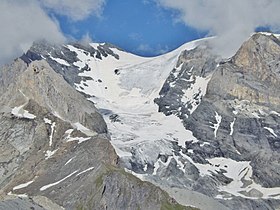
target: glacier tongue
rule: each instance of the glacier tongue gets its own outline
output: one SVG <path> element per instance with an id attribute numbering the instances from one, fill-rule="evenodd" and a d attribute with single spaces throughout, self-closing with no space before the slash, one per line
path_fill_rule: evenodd
<path id="1" fill-rule="evenodd" d="M 104 116 L 111 136 L 112 143 L 115 148 L 118 155 L 124 159 L 128 159 L 137 157 L 144 169 L 147 163 L 153 166 L 156 161 L 160 153 L 172 155 L 172 142 L 177 142 L 179 146 L 185 147 L 185 142 L 190 141 L 197 142 L 191 131 L 186 130 L 180 119 L 173 115 L 167 116 L 158 112 L 158 106 L 154 103 L 154 99 L 158 97 L 160 89 L 169 75 L 171 70 L 175 68 L 177 64 L 178 58 L 182 50 L 191 50 L 197 45 L 197 41 L 186 44 L 177 50 L 161 56 L 150 58 L 145 58 L 137 56 L 115 49 L 112 50 L 119 56 L 119 60 L 112 56 L 105 57 L 100 60 L 95 58 L 79 49 L 69 45 L 68 48 L 77 53 L 79 61 L 74 64 L 81 68 L 87 67 L 90 70 L 81 72 L 79 76 L 91 78 L 76 85 L 77 90 L 93 97 L 88 98 L 95 103 Z M 205 85 L 200 80 L 201 85 L 204 89 Z M 131 170 L 132 166 L 126 165 Z"/>
<path id="2" fill-rule="evenodd" d="M 199 142 L 194 136 L 192 132 L 184 127 L 182 120 L 174 114 L 167 116 L 163 113 L 159 111 L 158 105 L 154 102 L 155 98 L 159 97 L 159 92 L 174 68 L 180 71 L 183 66 L 178 64 L 178 60 L 183 50 L 192 50 L 199 42 L 193 42 L 187 44 L 176 50 L 165 55 L 152 58 L 144 58 L 120 51 L 117 49 L 113 49 L 114 53 L 119 55 L 119 60 L 112 56 L 102 57 L 102 60 L 97 59 L 72 46 L 68 46 L 70 50 L 76 52 L 80 61 L 76 62 L 81 71 L 79 76 L 88 78 L 86 80 L 82 80 L 79 84 L 75 84 L 77 90 L 91 96 L 87 99 L 92 101 L 103 115 L 107 125 L 111 138 L 111 142 L 120 158 L 124 167 L 133 174 L 144 180 L 153 181 L 161 178 L 165 172 L 174 162 L 178 169 L 178 173 L 189 173 L 186 167 L 192 159 L 181 151 L 186 150 L 188 154 L 194 152 L 191 150 L 187 150 L 187 144 L 191 143 L 205 145 L 208 143 Z M 190 113 L 194 111 L 199 104 L 206 91 L 207 84 L 212 76 L 208 74 L 208 77 L 195 76 L 189 89 L 184 89 L 184 96 L 183 100 Z M 165 183 L 163 180 L 161 187 L 170 185 L 171 179 Z M 193 106 L 189 110 L 189 103 Z M 86 68 L 86 72 L 81 70 Z M 193 98 L 197 95 L 197 99 Z"/>

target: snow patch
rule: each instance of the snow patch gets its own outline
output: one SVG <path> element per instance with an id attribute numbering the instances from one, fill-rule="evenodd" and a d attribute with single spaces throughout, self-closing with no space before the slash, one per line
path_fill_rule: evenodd
<path id="1" fill-rule="evenodd" d="M 94 169 L 94 167 L 91 167 L 85 170 L 80 172 L 81 173 L 76 174 L 76 176 L 79 176 L 85 173 Z"/>
<path id="2" fill-rule="evenodd" d="M 77 54 L 77 58 L 80 60 L 72 64 L 78 67 L 80 68 L 78 69 L 81 69 L 86 66 L 88 58 L 90 58 L 90 56 L 87 56 L 84 50 L 80 49 L 70 45 L 65 46 L 71 51 L 76 53 Z"/>
<path id="3" fill-rule="evenodd" d="M 70 129 L 66 131 L 65 134 L 67 134 L 66 139 L 65 137 L 66 142 L 78 141 L 78 144 L 80 144 L 91 139 L 91 137 L 85 137 L 87 138 L 83 137 L 71 137 L 71 135 L 74 130 L 75 129 Z M 86 128 L 82 126 L 81 125 L 81 124 L 77 125 L 80 127 L 78 128 Z"/>
<path id="4" fill-rule="evenodd" d="M 80 131 L 86 135 L 91 137 L 94 136 L 98 135 L 97 133 L 92 131 L 84 126 L 78 122 L 76 123 L 73 124 L 73 125 L 76 129 Z"/>
<path id="5" fill-rule="evenodd" d="M 258 113 L 254 112 L 251 113 L 254 118 L 260 119 L 261 118 Z"/>
<path id="6" fill-rule="evenodd" d="M 78 172 L 80 170 L 77 170 L 75 171 L 62 179 L 58 181 L 44 186 L 40 188 L 40 191 L 43 191 L 48 189 L 49 188 L 59 184 L 72 176 Z"/>
<path id="7" fill-rule="evenodd" d="M 192 84 L 191 83 L 191 87 L 186 90 L 183 90 L 184 94 L 181 100 L 181 101 L 187 105 L 191 105 L 193 107 L 189 110 L 191 115 L 196 109 L 200 103 L 202 99 L 202 98 L 206 93 L 207 87 L 212 75 L 209 76 L 205 78 L 197 76 L 194 76 L 192 75 L 190 80 L 192 81 L 196 81 Z"/>
<path id="8" fill-rule="evenodd" d="M 277 135 L 273 129 L 268 127 L 264 127 L 264 129 L 268 130 L 274 137 L 277 137 Z"/>
<path id="9" fill-rule="evenodd" d="M 159 158 L 154 165 L 154 170 L 152 175 L 156 175 L 159 168 L 160 168 L 160 164 L 161 160 Z"/>
<path id="10" fill-rule="evenodd" d="M 234 131 L 234 126 L 236 119 L 235 117 L 234 120 L 234 121 L 230 123 L 230 130 L 231 128 L 230 132 L 230 136 L 232 136 Z"/>
<path id="11" fill-rule="evenodd" d="M 35 119 L 36 117 L 36 116 L 30 113 L 26 110 L 23 109 L 23 108 L 25 105 L 26 104 L 22 105 L 18 107 L 14 107 L 11 112 L 14 116 L 21 118 L 31 119 Z"/>
<path id="12" fill-rule="evenodd" d="M 173 154 L 173 158 L 176 160 L 177 164 L 177 166 L 179 169 L 180 170 L 184 173 L 185 173 L 184 166 L 184 165 L 179 159 L 180 157 Z"/>
<path id="13" fill-rule="evenodd" d="M 52 122 L 52 121 L 47 118 L 44 118 L 44 122 L 47 124 L 50 124 L 51 126 Z"/>
<path id="14" fill-rule="evenodd" d="M 167 161 L 166 162 L 162 162 L 160 158 L 158 159 L 154 165 L 154 170 L 152 175 L 157 175 L 157 172 L 158 170 L 161 166 L 162 165 L 166 167 L 169 165 L 173 156 L 168 156 Z"/>
<path id="15" fill-rule="evenodd" d="M 54 121 L 51 126 L 51 133 L 49 138 L 50 138 L 49 145 L 51 148 L 53 141 L 53 135 L 55 131 L 55 127 L 56 123 Z"/>
<path id="16" fill-rule="evenodd" d="M 70 159 L 63 165 L 65 166 L 69 164 L 74 158 L 74 157 Z"/>
<path id="17" fill-rule="evenodd" d="M 280 113 L 279 113 L 275 111 L 271 111 L 270 114 L 272 114 L 276 115 L 280 117 Z"/>
<path id="18" fill-rule="evenodd" d="M 51 125 L 51 132 L 49 138 L 49 147 L 51 147 L 53 143 L 53 136 L 55 131 L 55 127 L 56 123 L 51 121 L 50 119 L 46 118 L 44 118 L 44 122 L 47 124 Z"/>
<path id="19" fill-rule="evenodd" d="M 48 150 L 46 151 L 45 155 L 46 159 L 45 157 L 46 160 L 50 158 L 56 153 L 58 149 L 57 149 L 53 151 Z"/>
<path id="20" fill-rule="evenodd" d="M 148 164 L 146 162 L 143 169 L 143 171 L 145 171 L 146 172 L 148 168 Z"/>
<path id="21" fill-rule="evenodd" d="M 66 61 L 60 58 L 55 58 L 50 55 L 50 58 L 58 63 L 66 66 L 70 66 L 70 64 Z"/>
<path id="22" fill-rule="evenodd" d="M 22 198 L 28 198 L 28 195 L 26 194 L 15 194 L 11 192 L 10 192 L 6 195 L 10 196 L 14 196 Z"/>
<path id="23" fill-rule="evenodd" d="M 91 137 L 83 138 L 85 137 L 70 137 L 72 138 L 68 138 L 67 141 L 68 142 L 74 141 L 78 141 L 78 144 L 80 144 L 91 139 Z"/>
<path id="24" fill-rule="evenodd" d="M 173 74 L 175 77 L 176 78 L 177 78 L 181 69 L 182 69 L 183 63 L 182 64 L 181 63 L 179 67 L 175 67 L 175 72 L 174 70 Z M 192 70 L 192 69 L 191 68 L 191 70 Z"/>
<path id="25" fill-rule="evenodd" d="M 248 117 L 253 118 L 251 117 L 259 119 L 263 116 L 265 116 L 269 113 L 268 110 L 264 110 L 264 107 L 254 104 L 247 100 L 238 100 L 236 99 L 234 100 L 228 105 L 232 106 L 233 110 L 233 114 L 236 115 L 239 113 Z"/>
<path id="26" fill-rule="evenodd" d="M 34 182 L 34 180 L 27 182 L 16 186 L 12 189 L 14 190 L 12 191 L 20 189 L 25 188 Z"/>
<path id="27" fill-rule="evenodd" d="M 238 113 L 238 111 L 234 110 L 233 113 L 235 115 L 239 114 Z"/>
<path id="28" fill-rule="evenodd" d="M 208 142 L 204 142 L 200 144 L 200 147 L 202 147 L 206 145 L 212 145 Z"/>
<path id="29" fill-rule="evenodd" d="M 212 122 L 209 123 L 213 125 L 214 126 L 209 126 L 214 129 L 214 135 L 216 139 L 217 135 L 217 132 L 220 126 L 222 120 L 222 116 L 220 115 L 216 112 L 215 111 L 215 115 L 216 123 Z"/>
<path id="30" fill-rule="evenodd" d="M 250 164 L 250 161 L 237 161 L 227 158 L 220 158 L 206 159 L 210 164 L 204 164 L 196 163 L 189 157 L 181 153 L 181 155 L 188 159 L 194 166 L 198 169 L 201 176 L 212 176 L 212 173 L 217 174 L 222 170 L 224 175 L 229 178 L 233 180 L 228 184 L 219 186 L 218 188 L 221 193 L 217 198 L 224 199 L 228 199 L 232 196 L 238 196 L 249 199 L 260 199 L 258 198 L 267 199 L 280 199 L 280 187 L 270 188 L 264 188 L 259 184 L 255 183 L 252 178 L 253 174 L 253 170 Z M 253 190 L 260 192 L 260 196 L 255 196 L 249 194 Z"/>

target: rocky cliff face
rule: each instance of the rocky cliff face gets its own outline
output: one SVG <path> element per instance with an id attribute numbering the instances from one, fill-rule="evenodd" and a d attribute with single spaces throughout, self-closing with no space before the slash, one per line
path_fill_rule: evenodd
<path id="1" fill-rule="evenodd" d="M 188 166 L 189 176 L 195 183 L 191 188 L 199 192 L 219 198 L 221 202 L 231 208 L 235 205 L 239 205 L 241 209 L 268 209 L 279 208 L 279 173 L 279 126 L 279 72 L 278 68 L 280 47 L 278 39 L 272 35 L 255 34 L 248 41 L 244 43 L 234 57 L 226 61 L 222 61 L 216 66 L 212 65 L 211 78 L 208 84 L 206 94 L 192 114 L 185 117 L 175 109 L 167 111 L 164 107 L 172 107 L 173 101 L 162 103 L 162 98 L 168 97 L 169 92 L 155 101 L 159 104 L 160 110 L 167 114 L 172 112 L 182 119 L 186 128 L 192 131 L 198 142 L 194 141 L 186 142 L 186 148 L 179 157 L 189 156 L 186 161 L 197 167 L 195 169 Z M 193 66 L 191 56 L 185 56 L 185 66 L 190 64 L 195 69 L 201 69 L 200 65 Z M 179 84 L 172 89 L 181 89 Z M 200 64 L 204 64 L 204 60 L 200 60 Z M 169 84 L 171 80 L 167 80 L 165 84 Z M 236 175 L 233 174 L 236 169 Z M 181 72 L 185 71 L 184 67 Z"/>
<path id="2" fill-rule="evenodd" d="M 54 46 L 45 42 L 35 43 L 27 53 L 11 65 L 4 68 L 0 71 L 1 96 L 0 109 L 1 113 L 0 148 L 1 171 L 3 175 L 0 179 L 1 196 L 12 195 L 32 197 L 32 201 L 17 198 L 0 203 L 0 207 L 19 203 L 24 206 L 32 205 L 39 209 L 43 207 L 53 209 L 62 206 L 67 208 L 112 209 L 178 209 L 183 208 L 160 189 L 163 189 L 183 206 L 193 205 L 201 209 L 262 209 L 278 209 L 280 205 L 280 167 L 279 163 L 280 133 L 279 80 L 280 42 L 277 36 L 258 33 L 249 38 L 232 58 L 222 59 L 212 53 L 208 46 L 208 39 L 191 42 L 168 54 L 153 58 L 144 58 L 129 54 L 111 45 L 103 44 Z M 118 169 L 121 165 L 125 170 Z M 140 181 L 135 175 L 146 182 Z"/>
<path id="3" fill-rule="evenodd" d="M 17 59 L 14 63 L 1 69 L 0 88 L 0 175 L 0 209 L 113 209 L 187 209 L 187 207 L 180 206 L 164 192 L 151 184 L 143 182 L 119 168 L 118 163 L 119 158 L 110 143 L 106 124 L 94 105 L 69 85 L 60 74 L 56 73 L 46 60 L 41 60 L 26 63 L 21 59 Z"/>

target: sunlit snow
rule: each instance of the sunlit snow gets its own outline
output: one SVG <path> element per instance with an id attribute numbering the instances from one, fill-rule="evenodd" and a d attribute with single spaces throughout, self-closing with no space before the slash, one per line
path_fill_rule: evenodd
<path id="1" fill-rule="evenodd" d="M 230 136 L 232 136 L 234 131 L 234 123 L 235 125 L 236 118 L 234 118 L 233 122 L 230 123 Z"/>
<path id="2" fill-rule="evenodd" d="M 213 125 L 211 126 L 210 127 L 214 129 L 214 135 L 216 139 L 217 135 L 217 132 L 220 126 L 222 120 L 222 116 L 220 115 L 216 112 L 215 113 L 216 124 L 215 122 L 211 122 L 209 123 Z"/>
<path id="3" fill-rule="evenodd" d="M 60 58 L 55 58 L 50 55 L 50 58 L 58 63 L 66 66 L 70 66 L 70 64 L 66 61 Z"/>
<path id="4" fill-rule="evenodd" d="M 64 164 L 65 166 L 69 164 L 74 158 L 75 157 L 71 158 Z"/>
<path id="5" fill-rule="evenodd" d="M 34 182 L 34 180 L 27 182 L 16 186 L 12 189 L 14 190 L 16 190 L 20 189 L 25 188 Z"/>
<path id="6" fill-rule="evenodd" d="M 97 134 L 96 132 L 92 131 L 81 124 L 82 123 L 76 122 L 78 123 L 74 123 L 73 125 L 75 128 L 83 133 L 88 136 L 96 136 Z"/>
<path id="7" fill-rule="evenodd" d="M 15 107 L 13 108 L 11 112 L 14 116 L 21 118 L 34 119 L 36 118 L 36 116 L 30 113 L 26 110 L 25 110 L 22 108 L 26 105 L 21 105 L 23 106 Z"/>
<path id="8" fill-rule="evenodd" d="M 173 115 L 166 117 L 163 113 L 159 113 L 157 105 L 152 101 L 157 97 L 162 86 L 171 71 L 176 65 L 178 57 L 181 51 L 193 49 L 197 45 L 197 41 L 183 45 L 179 49 L 161 56 L 149 58 L 140 57 L 114 48 L 110 49 L 120 57 L 118 60 L 112 56 L 102 57 L 102 61 L 81 50 L 68 44 L 69 49 L 77 53 L 79 61 L 73 64 L 82 68 L 87 65 L 91 70 L 82 72 L 78 75 L 92 78 L 92 80 L 84 81 L 76 85 L 77 90 L 93 96 L 89 100 L 93 101 L 100 110 L 107 110 L 118 115 L 121 122 L 112 122 L 109 115 L 104 115 L 111 137 L 113 146 L 114 146 L 118 155 L 122 157 L 127 156 L 131 156 L 130 149 L 133 145 L 143 145 L 147 142 L 157 146 L 158 142 L 165 141 L 169 142 L 176 141 L 179 145 L 184 147 L 186 141 L 198 141 L 193 135 L 191 131 L 186 130 L 180 119 Z M 148 151 L 143 152 L 143 159 L 152 159 L 147 162 L 154 161 L 156 153 L 151 157 L 144 157 Z M 197 89 L 202 87 L 201 91 L 205 92 L 202 79 L 198 81 L 201 83 Z M 92 46 L 97 48 L 98 44 Z M 164 145 L 162 145 L 161 149 L 164 149 Z"/>
<path id="9" fill-rule="evenodd" d="M 191 87 L 186 90 L 183 90 L 184 94 L 181 100 L 182 100 L 182 102 L 186 104 L 189 104 L 193 107 L 189 110 L 191 115 L 196 109 L 200 103 L 202 98 L 206 93 L 207 86 L 211 78 L 211 76 L 209 76 L 206 78 L 191 75 L 191 79 L 191 80 L 195 82 L 191 85 Z"/>
<path id="10" fill-rule="evenodd" d="M 268 127 L 264 127 L 264 129 L 268 130 L 274 137 L 277 137 L 277 135 L 273 129 Z"/>
<path id="11" fill-rule="evenodd" d="M 47 190 L 49 188 L 59 184 L 72 176 L 78 172 L 80 170 L 77 170 L 75 171 L 62 179 L 59 180 L 59 181 L 46 185 L 41 187 L 40 190 L 41 191 Z"/>
<path id="12" fill-rule="evenodd" d="M 47 150 L 45 154 L 45 158 L 46 160 L 50 158 L 56 153 L 58 149 L 52 151 L 48 150 Z"/>
<path id="13" fill-rule="evenodd" d="M 75 175 L 78 176 L 79 176 L 94 169 L 94 167 L 90 167 L 87 169 L 82 171 Z"/>
<path id="14" fill-rule="evenodd" d="M 78 141 L 78 145 L 79 144 L 83 142 L 87 141 L 91 139 L 91 137 L 71 137 L 71 135 L 74 130 L 75 129 L 70 129 L 66 131 L 65 134 L 67 135 L 65 139 L 66 141 L 67 142 Z M 78 124 L 80 127 L 78 128 L 85 128 L 84 126 L 80 126 L 82 124 Z M 87 133 L 90 132 L 89 129 Z"/>

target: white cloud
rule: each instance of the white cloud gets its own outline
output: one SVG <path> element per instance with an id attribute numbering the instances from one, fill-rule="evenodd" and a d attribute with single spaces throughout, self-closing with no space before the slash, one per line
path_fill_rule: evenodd
<path id="1" fill-rule="evenodd" d="M 144 5 L 148 5 L 152 3 L 152 0 L 142 0 L 142 2 Z"/>
<path id="2" fill-rule="evenodd" d="M 232 55 L 247 38 L 255 31 L 256 27 L 263 26 L 269 26 L 275 29 L 279 29 L 280 23 L 280 0 L 203 0 L 157 0 L 163 7 L 174 9 L 178 11 L 179 17 L 184 23 L 197 29 L 209 31 L 210 35 L 217 35 L 218 37 L 214 42 L 214 50 L 215 50 L 225 56 Z"/>
<path id="3" fill-rule="evenodd" d="M 99 16 L 102 12 L 104 6 L 106 2 L 105 0 L 39 0 L 40 3 L 46 8 L 56 13 L 61 15 L 66 16 L 75 21 L 83 20 L 93 14 Z"/>
<path id="4" fill-rule="evenodd" d="M 167 45 L 163 46 L 159 45 L 157 47 L 157 54 L 164 54 L 170 51 L 170 49 Z"/>
<path id="5" fill-rule="evenodd" d="M 37 40 L 44 39 L 56 43 L 63 43 L 66 39 L 61 31 L 58 21 L 49 16 L 47 12 L 53 12 L 57 14 L 64 15 L 75 21 L 89 17 L 91 14 L 96 15 L 100 15 L 104 6 L 105 0 L 85 0 L 81 1 L 73 0 L 24 0 L 26 1 L 18 0 L 0 0 L 0 26 L 1 30 L 0 37 L 0 44 L 1 48 L 0 55 L 0 65 L 10 62 L 13 59 L 20 56 L 24 52 L 29 49 L 33 42 Z"/>
<path id="6" fill-rule="evenodd" d="M 157 46 L 153 47 L 147 44 L 140 44 L 136 50 L 137 50 L 137 52 L 143 53 L 147 53 L 151 55 L 152 56 L 160 55 L 166 53 L 170 50 L 168 46 L 163 46 L 159 44 Z"/>
<path id="7" fill-rule="evenodd" d="M 90 35 L 88 34 L 90 33 L 86 33 L 85 36 L 84 34 L 80 41 L 82 44 L 87 45 L 90 43 L 93 43 L 93 41 Z"/>
<path id="8" fill-rule="evenodd" d="M 134 32 L 133 32 L 128 35 L 129 39 L 133 40 L 134 41 L 142 41 L 143 39 L 141 34 Z"/>
<path id="9" fill-rule="evenodd" d="M 150 53 L 154 51 L 152 47 L 150 45 L 146 44 L 140 44 L 137 49 L 137 51 L 142 52 L 149 52 Z"/>
<path id="10" fill-rule="evenodd" d="M 0 26 L 1 30 L 0 37 L 0 44 L 1 48 L 0 55 L 0 64 L 3 64 L 20 55 L 29 48 L 34 40 L 42 39 L 46 39 L 55 42 L 63 42 L 65 39 L 58 26 L 56 22 L 49 18 L 46 13 L 42 10 L 36 2 L 32 1 L 24 1 L 20 2 L 13 0 L 1 0 L 0 5 Z"/>

